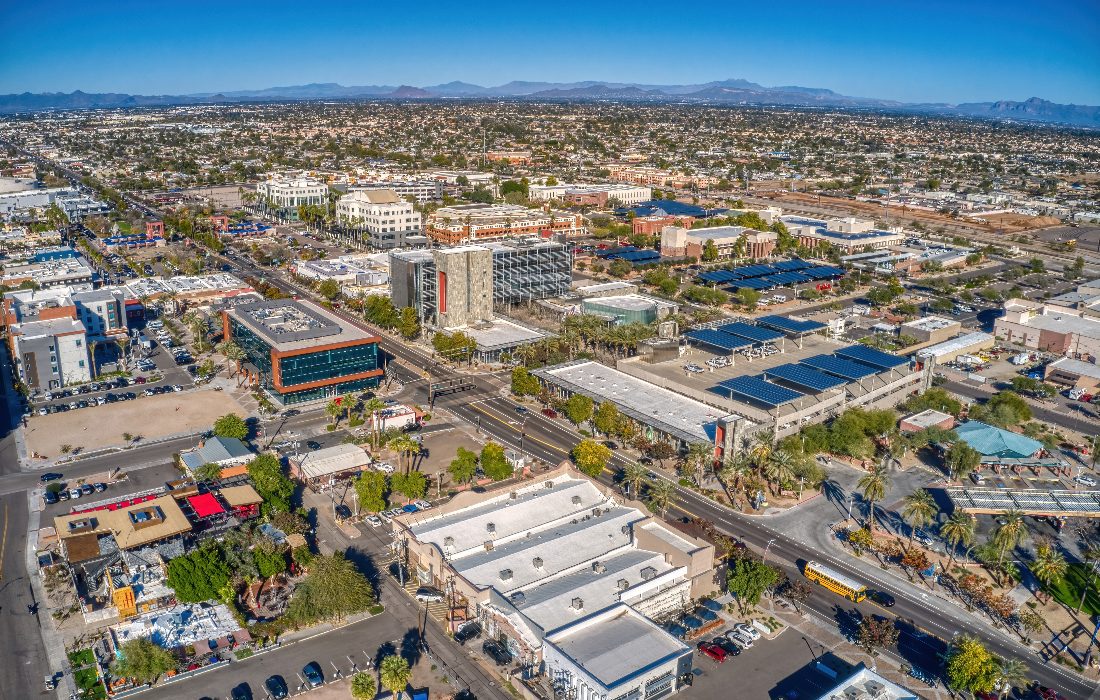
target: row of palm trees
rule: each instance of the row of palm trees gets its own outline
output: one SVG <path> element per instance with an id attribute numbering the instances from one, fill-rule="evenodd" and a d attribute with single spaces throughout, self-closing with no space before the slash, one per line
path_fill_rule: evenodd
<path id="1" fill-rule="evenodd" d="M 630 494 L 635 498 L 641 496 L 644 490 L 646 506 L 654 513 L 659 513 L 663 516 L 675 501 L 675 485 L 666 479 L 656 478 L 651 478 L 648 470 L 643 465 L 636 463 L 631 463 L 624 468 L 621 479 L 622 483 L 628 486 Z"/>

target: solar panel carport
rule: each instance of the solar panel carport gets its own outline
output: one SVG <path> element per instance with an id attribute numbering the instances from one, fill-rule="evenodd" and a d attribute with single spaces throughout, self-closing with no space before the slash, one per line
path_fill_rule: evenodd
<path id="1" fill-rule="evenodd" d="M 988 489 L 950 487 L 943 489 L 955 508 L 965 512 L 995 514 L 1018 509 L 1028 515 L 1044 515 L 1074 517 L 1100 517 L 1100 492 L 1095 491 Z"/>
<path id="2" fill-rule="evenodd" d="M 736 322 L 717 327 L 719 331 L 739 336 L 750 340 L 757 343 L 763 343 L 778 340 L 784 337 L 784 334 L 773 330 L 751 325 L 743 322 Z"/>
<path id="3" fill-rule="evenodd" d="M 824 373 L 803 365 L 790 363 L 771 368 L 764 371 L 764 377 L 771 379 L 779 379 L 795 385 L 809 389 L 815 392 L 821 392 L 848 384 L 847 380 Z"/>
<path id="4" fill-rule="evenodd" d="M 712 329 L 701 329 L 685 332 L 683 336 L 690 340 L 723 350 L 731 352 L 738 349 L 751 346 L 753 343 L 749 340 L 716 330 Z"/>
<path id="5" fill-rule="evenodd" d="M 776 286 L 788 285 L 793 284 L 798 284 L 810 281 L 810 278 L 805 275 L 798 272 L 780 272 L 780 273 L 761 278 L 765 281 Z"/>
<path id="6" fill-rule="evenodd" d="M 744 288 L 760 290 L 765 289 L 770 289 L 776 286 L 775 284 L 769 282 L 764 279 L 757 278 L 755 279 L 740 279 L 732 281 L 729 286 L 733 290 Z"/>
<path id="7" fill-rule="evenodd" d="M 837 356 L 884 370 L 891 369 L 909 364 L 909 360 L 905 358 L 862 345 L 854 345 L 834 352 Z"/>
<path id="8" fill-rule="evenodd" d="M 782 316 L 776 315 L 770 315 L 759 318 L 756 322 L 758 326 L 762 326 L 791 334 L 798 334 L 815 332 L 827 328 L 826 324 L 820 322 L 808 320 L 797 320 Z"/>
<path id="9" fill-rule="evenodd" d="M 784 271 L 797 271 L 813 267 L 813 264 L 800 259 L 793 259 L 770 264 L 774 269 Z"/>
<path id="10" fill-rule="evenodd" d="M 872 367 L 845 359 L 827 355 L 818 355 L 801 360 L 802 364 L 821 371 L 830 374 L 852 381 L 856 381 L 877 374 L 879 370 Z"/>
<path id="11" fill-rule="evenodd" d="M 723 381 L 711 389 L 718 393 L 725 393 L 731 397 L 735 395 L 743 397 L 755 402 L 775 407 L 803 398 L 805 395 L 799 392 L 770 383 L 758 377 L 742 376 Z"/>

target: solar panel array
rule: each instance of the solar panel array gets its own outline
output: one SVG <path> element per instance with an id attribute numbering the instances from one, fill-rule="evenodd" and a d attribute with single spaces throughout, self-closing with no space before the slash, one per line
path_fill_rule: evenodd
<path id="1" fill-rule="evenodd" d="M 770 289 L 777 286 L 761 278 L 756 278 L 752 279 L 743 279 L 735 280 L 729 284 L 729 289 L 736 290 L 744 288 L 761 290 L 766 289 Z"/>
<path id="2" fill-rule="evenodd" d="M 863 345 L 854 345 L 834 352 L 837 356 L 884 369 L 889 369 L 909 364 L 907 359 Z"/>
<path id="3" fill-rule="evenodd" d="M 659 260 L 660 254 L 654 250 L 635 250 L 615 253 L 605 256 L 607 259 L 616 260 L 614 259 L 624 260 L 632 263 L 647 262 Z"/>
<path id="4" fill-rule="evenodd" d="M 735 336 L 712 329 L 702 329 L 685 332 L 684 336 L 692 340 L 730 351 L 745 347 L 751 346 L 752 342 L 743 338 Z"/>
<path id="5" fill-rule="evenodd" d="M 782 316 L 776 315 L 769 315 L 757 319 L 757 324 L 780 331 L 791 333 L 805 333 L 812 332 L 826 328 L 826 324 L 820 322 L 808 320 L 797 320 Z"/>
<path id="6" fill-rule="evenodd" d="M 768 378 L 778 379 L 810 389 L 816 392 L 823 392 L 846 384 L 848 380 L 829 375 L 804 365 L 789 363 L 765 370 L 764 375 Z"/>
<path id="7" fill-rule="evenodd" d="M 723 283 L 730 282 L 734 280 L 740 279 L 740 275 L 730 270 L 716 270 L 712 271 L 708 271 L 700 274 L 699 278 L 705 281 L 717 283 Z"/>
<path id="8" fill-rule="evenodd" d="M 945 489 L 945 493 L 960 510 L 969 510 L 1001 512 L 1011 510 L 1020 510 L 1026 513 L 1040 513 L 1078 515 L 1100 515 L 1100 491 L 1034 490 L 1004 489 L 974 489 L 951 487 Z"/>
<path id="9" fill-rule="evenodd" d="M 761 290 L 842 276 L 846 272 L 841 268 L 810 263 L 798 258 L 769 264 L 759 264 L 740 267 L 729 270 L 713 270 L 698 274 L 700 280 L 716 284 L 726 284 L 731 289 L 735 290 L 745 288 Z"/>
<path id="10" fill-rule="evenodd" d="M 742 322 L 736 322 L 717 327 L 719 331 L 742 337 L 759 343 L 769 342 L 783 338 L 784 334 L 774 330 L 768 329 Z"/>
<path id="11" fill-rule="evenodd" d="M 713 390 L 717 391 L 723 390 L 728 394 L 733 394 L 745 397 L 757 402 L 776 407 L 804 397 L 802 393 L 764 381 L 758 377 L 742 376 L 729 379 L 718 384 Z"/>
<path id="12" fill-rule="evenodd" d="M 856 381 L 877 374 L 880 370 L 866 365 L 829 355 L 818 355 L 802 360 L 801 364 L 851 381 Z"/>
<path id="13" fill-rule="evenodd" d="M 774 286 L 779 286 L 809 282 L 811 278 L 802 273 L 787 271 L 761 278 L 766 282 Z"/>
<path id="14" fill-rule="evenodd" d="M 797 271 L 813 267 L 813 264 L 800 259 L 791 259 L 770 264 L 774 269 L 784 271 Z"/>

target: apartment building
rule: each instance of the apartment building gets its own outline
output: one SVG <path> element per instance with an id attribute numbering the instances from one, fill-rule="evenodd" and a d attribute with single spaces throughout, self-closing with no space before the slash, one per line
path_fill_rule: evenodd
<path id="1" fill-rule="evenodd" d="M 274 208 L 284 210 L 286 216 L 293 220 L 297 219 L 297 206 L 302 205 L 327 206 L 328 185 L 321 180 L 304 175 L 279 175 L 257 185 L 256 191 L 261 200 L 267 202 Z"/>
<path id="2" fill-rule="evenodd" d="M 83 323 L 73 318 L 61 317 L 23 323 L 9 328 L 9 344 L 19 380 L 34 393 L 91 381 L 91 363 L 87 345 L 88 341 Z"/>
<path id="3" fill-rule="evenodd" d="M 717 183 L 717 179 L 709 176 L 693 176 L 674 173 L 670 171 L 648 166 L 613 164 L 607 166 L 612 180 L 650 186 L 663 187 L 689 188 L 693 187 L 704 188 L 712 187 Z"/>
<path id="4" fill-rule="evenodd" d="M 652 189 L 646 186 L 619 183 L 590 185 L 580 184 L 532 185 L 529 189 L 529 197 L 534 201 L 542 201 L 559 200 L 577 206 L 586 206 L 607 207 L 610 200 L 617 200 L 620 206 L 632 206 L 652 199 Z"/>
<path id="5" fill-rule="evenodd" d="M 776 233 L 771 231 L 761 231 L 739 226 L 724 226 L 694 229 L 690 229 L 679 226 L 665 226 L 661 231 L 661 255 L 669 257 L 694 257 L 701 260 L 707 241 L 712 241 L 718 250 L 718 260 L 738 257 L 757 258 L 767 257 L 774 251 L 778 237 Z"/>
<path id="6" fill-rule="evenodd" d="M 587 233 L 583 216 L 560 212 L 550 212 L 509 204 L 468 204 L 441 208 L 429 217 L 425 231 L 428 237 L 443 245 L 457 245 L 467 243 L 477 243 L 537 235 L 545 236 L 558 235 L 569 237 L 581 236 Z"/>
<path id="7" fill-rule="evenodd" d="M 336 215 L 339 222 L 353 230 L 360 232 L 365 242 L 376 249 L 388 249 L 403 247 L 407 236 L 421 234 L 421 214 L 414 209 L 413 204 L 403 199 L 392 189 L 356 189 L 339 199 L 336 206 Z"/>

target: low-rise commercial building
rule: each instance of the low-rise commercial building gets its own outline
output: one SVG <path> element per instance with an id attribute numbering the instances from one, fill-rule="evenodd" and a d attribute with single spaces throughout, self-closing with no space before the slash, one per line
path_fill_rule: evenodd
<path id="1" fill-rule="evenodd" d="M 580 184 L 535 185 L 529 186 L 529 197 L 535 201 L 560 200 L 576 206 L 586 206 L 607 207 L 612 200 L 616 200 L 619 206 L 630 206 L 653 199 L 651 187 L 619 183 L 590 185 Z"/>
<path id="2" fill-rule="evenodd" d="M 81 322 L 73 318 L 64 317 L 23 323 L 9 327 L 9 342 L 19 380 L 31 391 L 46 391 L 70 385 L 91 381 L 91 360 L 89 356 L 85 328 Z"/>
<path id="3" fill-rule="evenodd" d="M 667 226 L 677 226 L 690 230 L 695 220 L 693 216 L 654 215 L 650 216 L 637 216 L 631 222 L 633 235 L 642 235 L 653 236 L 659 234 Z"/>
<path id="4" fill-rule="evenodd" d="M 587 231 L 583 216 L 564 212 L 546 212 L 517 205 L 505 204 L 467 204 L 440 208 L 429 217 L 425 229 L 426 235 L 440 244 L 451 245 L 496 241 L 520 237 L 557 235 L 571 237 L 583 236 Z"/>
<path id="5" fill-rule="evenodd" d="M 403 199 L 413 198 L 420 204 L 425 204 L 442 200 L 443 194 L 442 182 L 433 180 L 409 180 L 388 179 L 373 181 L 360 181 L 349 191 L 354 192 L 360 189 L 390 189 Z"/>
<path id="6" fill-rule="evenodd" d="M 678 226 L 666 226 L 661 231 L 661 256 L 680 257 L 686 256 L 702 259 L 708 241 L 712 242 L 717 250 L 717 259 L 725 259 L 742 257 L 753 258 L 767 257 L 774 251 L 778 235 L 771 231 L 761 231 L 739 226 L 725 226 L 695 229 L 690 229 Z"/>
<path id="7" fill-rule="evenodd" d="M 823 220 L 796 216 L 782 216 L 781 220 L 787 227 L 789 232 L 804 246 L 814 248 L 825 242 L 836 248 L 843 256 L 867 251 L 883 249 L 902 244 L 906 239 L 906 235 L 899 230 L 882 231 L 874 229 L 873 222 L 852 217 L 840 219 Z"/>
<path id="8" fill-rule="evenodd" d="M 328 185 L 321 180 L 305 175 L 278 175 L 257 185 L 256 191 L 261 201 L 273 208 L 281 211 L 283 216 L 291 220 L 298 220 L 297 207 L 301 205 L 327 206 Z"/>
<path id="9" fill-rule="evenodd" d="M 371 461 L 369 453 L 363 448 L 353 444 L 340 444 L 302 454 L 295 454 L 288 458 L 289 472 L 291 477 L 309 484 L 320 484 L 338 477 L 357 474 L 370 465 Z"/>
<path id="10" fill-rule="evenodd" d="M 1100 365 L 1070 358 L 1062 358 L 1048 364 L 1044 371 L 1044 380 L 1072 388 L 1093 389 L 1100 387 Z"/>
<path id="11" fill-rule="evenodd" d="M 1086 311 L 1021 299 L 1013 299 L 1005 302 L 1003 315 L 994 321 L 995 336 L 1031 349 L 1035 349 L 1079 359 L 1092 360 L 1100 357 L 1100 319 L 1086 315 Z"/>
<path id="12" fill-rule="evenodd" d="M 292 266 L 293 272 L 299 276 L 320 281 L 332 279 L 343 286 L 374 287 L 388 285 L 389 275 L 385 265 L 370 256 L 347 255 L 328 259 L 295 262 Z"/>
<path id="13" fill-rule="evenodd" d="M 937 316 L 926 316 L 901 324 L 900 329 L 900 335 L 913 337 L 919 342 L 927 342 L 940 343 L 958 334 L 962 329 L 961 322 Z"/>
<path id="14" fill-rule="evenodd" d="M 914 433 L 934 427 L 945 430 L 951 430 L 955 425 L 955 418 L 950 414 L 930 409 L 904 417 L 899 423 L 899 430 L 904 433 Z"/>
<path id="15" fill-rule="evenodd" d="M 237 305 L 221 311 L 224 339 L 234 341 L 245 351 L 246 360 L 242 369 L 251 386 L 265 390 L 274 400 L 284 405 L 319 400 L 376 387 L 383 372 L 378 353 L 379 338 L 337 317 L 309 300 L 277 299 Z"/>
<path id="16" fill-rule="evenodd" d="M 180 452 L 180 462 L 193 474 L 205 464 L 214 464 L 220 467 L 225 468 L 246 464 L 256 456 L 240 439 L 214 436 L 205 440 L 193 449 Z"/>
<path id="17" fill-rule="evenodd" d="M 937 364 L 942 365 L 953 361 L 961 356 L 973 354 L 993 347 L 996 343 L 996 339 L 992 334 L 981 332 L 971 332 L 919 350 L 915 354 L 916 360 L 923 365 Z"/>
<path id="18" fill-rule="evenodd" d="M 94 271 L 83 257 L 76 257 L 6 266 L 0 274 L 0 285 L 12 288 L 32 282 L 39 288 L 82 286 L 90 290 L 96 276 Z"/>
<path id="19" fill-rule="evenodd" d="M 646 295 L 636 294 L 614 296 L 603 296 L 582 300 L 581 309 L 583 313 L 597 315 L 608 319 L 616 325 L 635 323 L 650 324 L 676 313 L 679 308 L 678 304 Z"/>
<path id="20" fill-rule="evenodd" d="M 853 673 L 826 692 L 816 700 L 918 700 L 919 696 L 905 687 L 888 680 L 876 672 L 860 664 Z"/>

